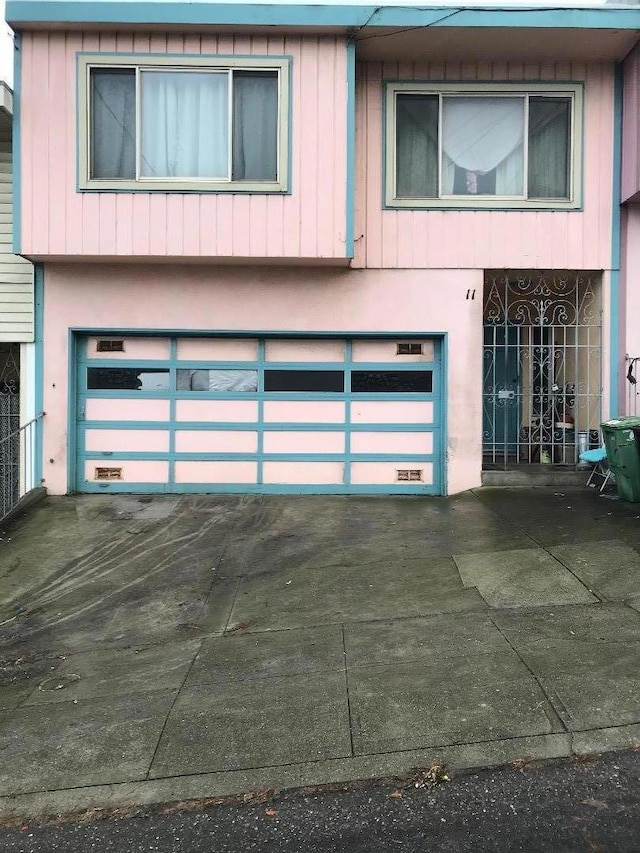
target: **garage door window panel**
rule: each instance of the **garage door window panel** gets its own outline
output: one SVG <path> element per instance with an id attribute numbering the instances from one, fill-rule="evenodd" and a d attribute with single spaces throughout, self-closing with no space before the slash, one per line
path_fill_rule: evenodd
<path id="1" fill-rule="evenodd" d="M 87 390 L 96 390 L 142 391 L 143 392 L 168 391 L 170 387 L 170 369 L 139 367 L 88 367 L 87 372 Z"/>
<path id="2" fill-rule="evenodd" d="M 338 370 L 288 370 L 266 369 L 264 375 L 264 392 L 298 392 L 321 393 L 328 392 L 343 393 L 345 389 L 344 371 Z"/>
<path id="3" fill-rule="evenodd" d="M 256 392 L 258 388 L 258 370 L 226 369 L 177 369 L 176 385 L 177 391 L 211 392 L 215 393 L 236 392 Z"/>
<path id="4" fill-rule="evenodd" d="M 358 370 L 351 373 L 351 392 L 356 393 L 432 393 L 432 371 L 416 371 L 410 370 L 404 371 L 382 370 Z"/>

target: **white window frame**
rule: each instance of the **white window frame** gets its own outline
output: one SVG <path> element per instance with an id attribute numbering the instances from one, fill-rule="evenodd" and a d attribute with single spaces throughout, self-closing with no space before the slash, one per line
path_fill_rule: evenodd
<path id="1" fill-rule="evenodd" d="M 580 209 L 582 204 L 582 175 L 583 165 L 582 136 L 584 101 L 583 85 L 579 83 L 450 83 L 390 82 L 385 84 L 385 138 L 384 179 L 385 205 L 390 208 L 429 209 L 539 209 Z M 442 170 L 441 133 L 443 96 L 480 97 L 519 96 L 524 98 L 525 129 L 524 140 L 524 196 L 472 195 L 441 195 Z M 398 198 L 396 191 L 396 107 L 398 94 L 434 95 L 439 97 L 438 112 L 439 129 L 438 198 Z M 569 198 L 539 199 L 526 197 L 528 173 L 528 112 L 529 96 L 565 97 L 571 100 L 570 134 Z"/>
<path id="2" fill-rule="evenodd" d="M 289 192 L 289 176 L 290 68 L 291 60 L 287 57 L 184 57 L 175 55 L 151 56 L 136 54 L 103 55 L 98 53 L 78 55 L 78 189 L 91 191 L 186 192 L 277 193 Z M 141 97 L 139 97 L 141 72 L 163 71 L 227 73 L 231 87 L 232 70 L 278 72 L 278 105 L 277 176 L 275 181 L 248 181 L 231 179 L 232 98 L 229 98 L 229 178 L 158 178 L 142 176 L 139 172 Z M 90 77 L 92 69 L 133 69 L 136 73 L 136 179 L 95 179 L 91 177 L 90 101 L 91 93 Z"/>

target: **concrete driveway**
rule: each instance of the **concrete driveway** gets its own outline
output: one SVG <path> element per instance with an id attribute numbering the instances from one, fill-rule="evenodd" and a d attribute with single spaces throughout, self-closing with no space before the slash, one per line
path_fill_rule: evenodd
<path id="1" fill-rule="evenodd" d="M 3 535 L 0 545 L 0 781 L 0 815 L 32 814 L 223 795 L 255 789 L 324 783 L 406 773 L 439 760 L 453 767 L 500 763 L 523 757 L 551 757 L 627 746 L 640 739 L 640 507 L 611 500 L 590 491 L 487 489 L 448 499 L 305 497 L 84 497 L 48 499 Z"/>

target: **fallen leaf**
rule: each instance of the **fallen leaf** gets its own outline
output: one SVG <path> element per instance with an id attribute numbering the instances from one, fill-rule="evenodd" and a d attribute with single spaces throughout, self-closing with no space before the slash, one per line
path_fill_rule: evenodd
<path id="1" fill-rule="evenodd" d="M 266 809 L 265 810 L 265 815 L 269 817 L 273 817 L 277 815 L 277 810 L 276 810 L 272 808 L 268 808 Z"/>
<path id="2" fill-rule="evenodd" d="M 596 799 L 589 798 L 581 801 L 582 804 L 598 809 L 608 809 L 609 807 L 605 801 Z"/>
<path id="3" fill-rule="evenodd" d="M 417 788 L 430 788 L 438 785 L 445 781 L 449 781 L 449 778 L 445 771 L 445 768 L 443 764 L 436 762 L 427 768 L 418 771 L 408 782 Z"/>
<path id="4" fill-rule="evenodd" d="M 393 791 L 388 795 L 391 798 L 403 798 L 403 792 L 397 789 Z"/>
<path id="5" fill-rule="evenodd" d="M 244 630 L 249 627 L 249 623 L 245 621 L 239 621 L 228 627 L 225 633 L 228 634 Z"/>
<path id="6" fill-rule="evenodd" d="M 532 764 L 533 759 L 528 757 L 523 757 L 512 761 L 509 766 L 513 769 L 518 771 L 523 772 L 525 768 Z"/>

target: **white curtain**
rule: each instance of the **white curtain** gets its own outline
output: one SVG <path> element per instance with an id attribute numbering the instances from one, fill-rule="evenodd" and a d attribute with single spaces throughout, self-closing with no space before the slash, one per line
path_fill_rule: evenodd
<path id="1" fill-rule="evenodd" d="M 253 370 L 229 369 L 178 369 L 177 374 L 177 390 L 182 391 L 241 392 L 257 392 L 257 371 Z"/>
<path id="2" fill-rule="evenodd" d="M 523 150 L 524 102 L 522 98 L 499 97 L 444 97 L 443 101 L 442 136 L 443 161 L 442 166 L 442 191 L 444 195 L 457 194 L 476 194 L 481 192 L 482 177 L 495 170 L 495 195 L 523 195 Z M 465 188 L 461 191 L 455 186 L 456 168 L 465 171 Z"/>
<path id="3" fill-rule="evenodd" d="M 229 178 L 228 121 L 228 73 L 168 72 L 144 71 L 141 75 L 141 133 L 140 170 L 142 176 L 160 178 Z"/>

